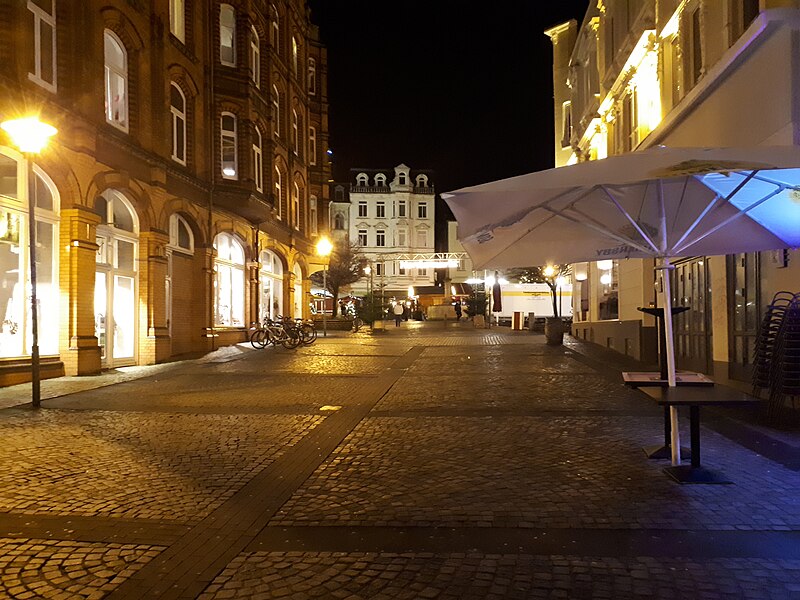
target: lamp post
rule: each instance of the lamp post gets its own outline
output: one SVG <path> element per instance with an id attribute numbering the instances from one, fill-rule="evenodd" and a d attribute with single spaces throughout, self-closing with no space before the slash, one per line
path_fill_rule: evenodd
<path id="1" fill-rule="evenodd" d="M 367 265 L 364 269 L 364 272 L 369 275 L 369 296 L 371 305 L 370 308 L 370 314 L 371 318 L 370 325 L 370 332 L 374 331 L 374 326 L 375 316 L 374 312 L 375 306 L 375 300 L 373 290 L 373 270 L 371 265 Z"/>
<path id="2" fill-rule="evenodd" d="M 326 303 L 327 297 L 327 272 L 329 265 L 329 259 L 332 249 L 332 245 L 330 241 L 327 237 L 322 237 L 318 242 L 316 246 L 317 254 L 327 260 L 323 272 L 323 304 L 322 308 L 323 316 L 323 337 L 327 337 Z"/>
<path id="3" fill-rule="evenodd" d="M 7 132 L 12 141 L 23 154 L 26 162 L 28 205 L 30 278 L 31 286 L 31 329 L 32 405 L 35 409 L 40 407 L 40 367 L 38 337 L 38 318 L 36 264 L 35 186 L 33 167 L 33 158 L 41 152 L 49 140 L 57 131 L 54 127 L 41 121 L 36 117 L 28 117 L 3 122 L 0 127 Z"/>

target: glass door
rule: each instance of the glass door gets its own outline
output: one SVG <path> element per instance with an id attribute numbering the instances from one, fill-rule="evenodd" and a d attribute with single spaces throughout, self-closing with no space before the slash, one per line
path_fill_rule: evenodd
<path id="1" fill-rule="evenodd" d="M 760 253 L 742 253 L 727 256 L 729 320 L 729 378 L 749 382 L 752 375 L 753 358 L 755 342 L 761 317 L 760 294 Z"/>
<path id="2" fill-rule="evenodd" d="M 673 306 L 689 307 L 691 309 L 673 317 L 676 360 L 676 366 L 681 369 L 710 373 L 713 367 L 711 351 L 712 341 L 710 290 L 706 258 L 695 258 L 676 264 L 673 275 Z"/>
<path id="3" fill-rule="evenodd" d="M 111 367 L 135 364 L 136 356 L 136 281 L 134 267 L 135 242 L 129 240 L 99 237 L 98 263 L 95 280 L 94 304 L 95 308 L 95 332 L 101 351 L 101 358 L 105 366 Z"/>

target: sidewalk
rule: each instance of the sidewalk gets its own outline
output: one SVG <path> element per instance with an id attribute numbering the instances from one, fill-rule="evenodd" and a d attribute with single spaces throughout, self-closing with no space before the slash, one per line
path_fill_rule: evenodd
<path id="1" fill-rule="evenodd" d="M 640 449 L 662 437 L 662 411 L 641 393 L 624 387 L 609 362 L 570 339 L 565 347 L 547 347 L 542 336 L 500 328 L 479 331 L 463 323 L 407 323 L 378 334 L 361 333 L 329 337 L 295 351 L 231 347 L 201 358 L 88 379 L 108 383 L 78 392 L 59 380 L 41 411 L 0 409 L 0 596 L 14 598 L 242 598 L 455 599 L 604 598 L 613 600 L 695 598 L 787 599 L 800 596 L 800 481 L 794 469 L 703 424 L 704 463 L 727 474 L 733 486 L 680 486 L 663 474 L 664 461 L 648 461 Z"/>

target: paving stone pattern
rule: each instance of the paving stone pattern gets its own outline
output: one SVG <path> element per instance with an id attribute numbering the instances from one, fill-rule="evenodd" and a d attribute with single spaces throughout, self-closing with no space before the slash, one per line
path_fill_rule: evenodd
<path id="1" fill-rule="evenodd" d="M 615 364 L 575 354 L 588 348 L 571 339 L 565 347 L 546 347 L 541 336 L 499 328 L 477 330 L 464 323 L 408 323 L 373 334 L 339 332 L 295 352 L 273 347 L 260 352 L 245 345 L 220 350 L 198 360 L 63 382 L 47 381 L 45 409 L 0 409 L 0 598 L 306 598 L 379 599 L 632 598 L 771 599 L 800 598 L 800 479 L 796 471 L 703 427 L 703 462 L 725 472 L 736 483 L 726 486 L 679 486 L 663 474 L 664 461 L 647 461 L 640 447 L 658 442 L 663 434 L 662 412 L 647 396 L 622 386 Z M 25 389 L 0 391 L 6 406 Z M 800 436 L 784 431 L 781 440 L 800 443 Z M 688 444 L 688 419 L 683 418 L 681 431 Z"/>

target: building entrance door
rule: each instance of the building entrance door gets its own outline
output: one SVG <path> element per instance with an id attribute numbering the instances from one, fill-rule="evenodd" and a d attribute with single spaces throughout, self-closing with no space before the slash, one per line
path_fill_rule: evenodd
<path id="1" fill-rule="evenodd" d="M 754 346 L 761 317 L 760 294 L 760 253 L 741 253 L 727 256 L 729 333 L 729 378 L 750 382 L 752 371 Z"/>

